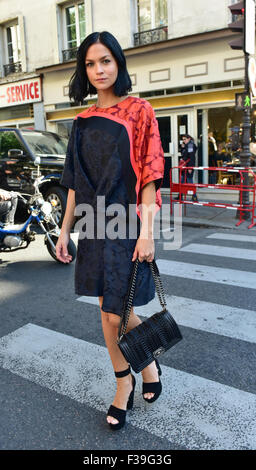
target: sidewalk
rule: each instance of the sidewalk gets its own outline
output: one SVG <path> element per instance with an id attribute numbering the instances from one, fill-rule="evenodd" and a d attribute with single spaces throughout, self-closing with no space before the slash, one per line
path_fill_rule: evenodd
<path id="1" fill-rule="evenodd" d="M 251 213 L 249 219 L 243 222 L 237 228 L 236 224 L 239 220 L 239 216 L 236 209 L 230 209 L 211 207 L 203 206 L 192 204 L 182 204 L 182 224 L 185 226 L 193 226 L 197 227 L 201 226 L 206 227 L 212 227 L 228 229 L 243 230 L 247 230 L 248 233 L 255 233 L 256 229 L 256 225 L 250 229 L 247 228 L 251 223 Z M 197 193 L 199 202 L 208 202 L 229 203 L 233 204 L 237 202 L 232 196 L 228 195 L 228 200 L 223 198 L 223 194 L 218 194 L 214 200 L 212 193 L 211 195 L 197 191 Z M 164 204 L 170 203 L 170 196 L 166 194 L 162 194 L 162 200 Z M 169 217 L 173 224 L 174 219 L 173 215 Z M 188 197 L 187 201 L 190 201 L 190 197 Z M 186 210 L 186 216 L 185 213 L 185 208 Z"/>

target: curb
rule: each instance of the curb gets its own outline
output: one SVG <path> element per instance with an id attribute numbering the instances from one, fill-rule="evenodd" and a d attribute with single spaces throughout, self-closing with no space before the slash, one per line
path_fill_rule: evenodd
<path id="1" fill-rule="evenodd" d="M 248 225 L 245 223 L 248 221 L 246 221 L 238 227 L 235 225 L 235 221 L 231 224 L 227 224 L 220 222 L 208 221 L 204 219 L 197 219 L 196 221 L 192 219 L 189 219 L 185 220 L 183 216 L 182 221 L 182 226 L 200 227 L 209 228 L 218 228 L 236 230 L 244 230 L 248 231 Z M 174 223 L 174 219 L 175 218 L 171 217 L 169 219 L 172 224 Z M 168 220 L 166 219 L 162 219 L 162 222 L 168 222 Z"/>
<path id="2" fill-rule="evenodd" d="M 182 226 L 200 227 L 209 228 L 214 228 L 233 229 L 238 229 L 238 227 L 229 225 L 227 225 L 219 223 L 215 223 L 207 222 L 203 220 L 194 221 L 190 220 L 184 221 L 183 219 L 182 224 Z M 174 221 L 170 219 L 171 222 L 175 222 Z"/>

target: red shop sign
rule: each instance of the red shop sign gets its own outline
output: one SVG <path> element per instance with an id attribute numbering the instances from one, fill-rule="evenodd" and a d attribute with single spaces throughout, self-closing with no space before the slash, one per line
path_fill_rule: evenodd
<path id="1" fill-rule="evenodd" d="M 0 86 L 0 107 L 14 106 L 14 105 L 30 103 L 40 101 L 42 101 L 41 82 L 40 77 L 35 79 L 25 80 L 15 83 L 11 83 L 5 84 Z"/>

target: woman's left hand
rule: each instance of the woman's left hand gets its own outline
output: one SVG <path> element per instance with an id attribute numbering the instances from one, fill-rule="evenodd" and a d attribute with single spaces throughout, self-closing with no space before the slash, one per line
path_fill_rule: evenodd
<path id="1" fill-rule="evenodd" d="M 141 238 L 139 237 L 136 244 L 133 255 L 132 260 L 133 261 L 135 261 L 138 257 L 140 262 L 146 261 L 149 262 L 153 261 L 154 257 L 155 251 L 154 239 L 150 238 Z"/>

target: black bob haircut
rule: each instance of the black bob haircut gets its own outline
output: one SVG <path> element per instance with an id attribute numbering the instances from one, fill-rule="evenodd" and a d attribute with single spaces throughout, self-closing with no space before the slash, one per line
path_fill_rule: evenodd
<path id="1" fill-rule="evenodd" d="M 94 32 L 87 36 L 81 44 L 77 52 L 77 60 L 76 71 L 72 76 L 69 83 L 69 98 L 74 100 L 77 103 L 82 103 L 84 99 L 88 94 L 92 95 L 97 93 L 96 88 L 89 82 L 86 71 L 85 60 L 87 52 L 90 46 L 96 43 L 100 42 L 110 50 L 116 61 L 118 66 L 118 75 L 114 87 L 114 94 L 119 97 L 127 95 L 132 89 L 132 83 L 127 69 L 125 56 L 119 43 L 115 37 L 110 33 L 106 31 L 101 32 Z"/>

